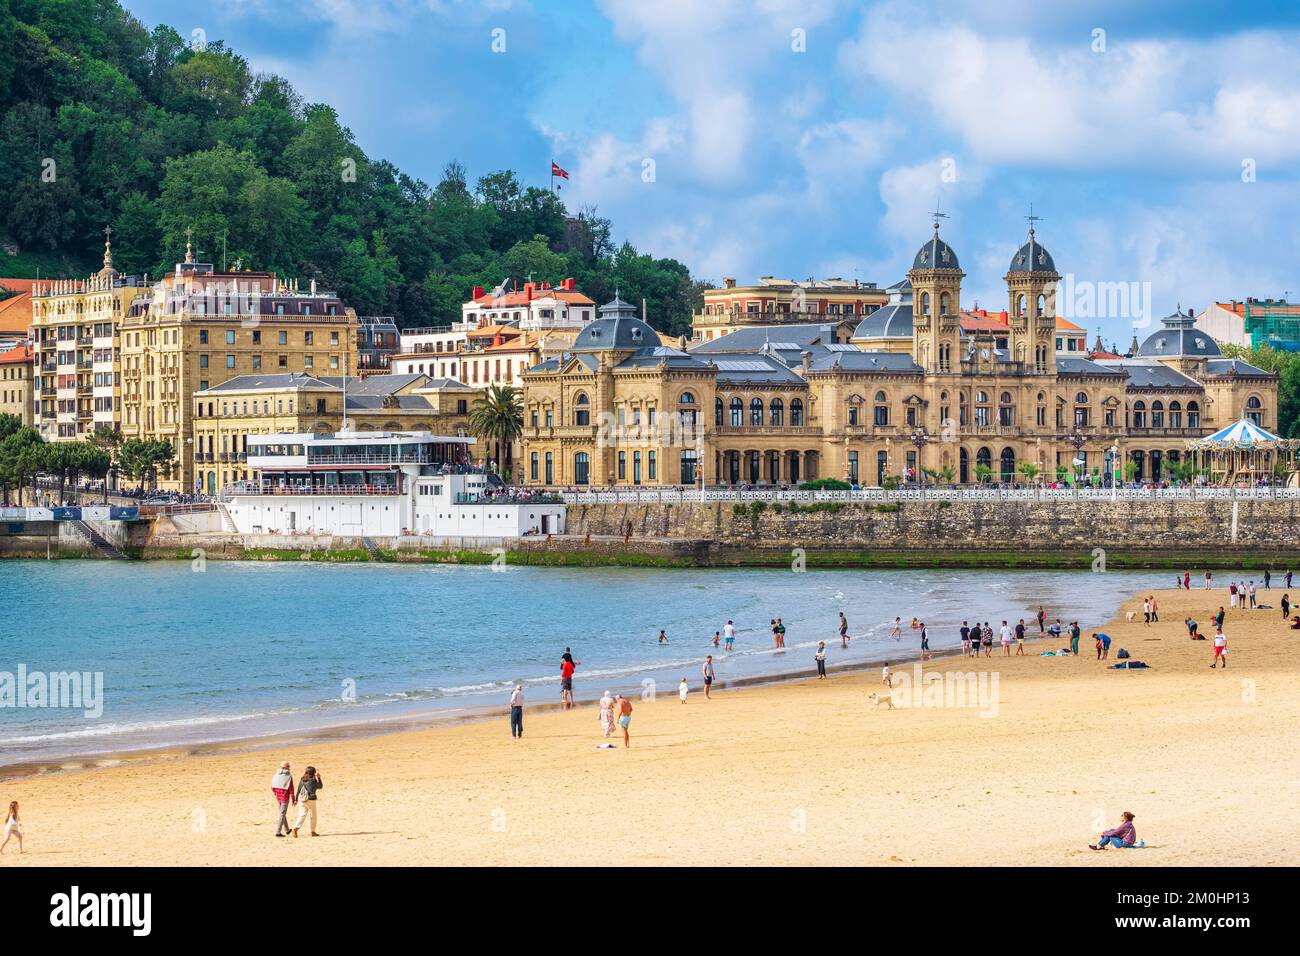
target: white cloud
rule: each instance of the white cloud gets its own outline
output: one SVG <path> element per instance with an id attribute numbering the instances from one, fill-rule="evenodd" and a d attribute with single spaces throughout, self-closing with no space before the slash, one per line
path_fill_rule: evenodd
<path id="1" fill-rule="evenodd" d="M 896 3 L 865 16 L 858 38 L 843 45 L 839 62 L 848 73 L 886 89 L 963 139 L 973 156 L 994 163 L 1074 169 L 1145 166 L 1157 160 L 1181 169 L 1233 163 L 1245 155 L 1276 163 L 1300 157 L 1300 77 L 1292 61 L 1297 37 L 1257 32 L 1205 40 L 1126 40 L 1111 35 L 1104 53 L 1093 52 L 1087 35 L 1071 45 L 1049 44 L 1023 36 L 987 36 L 955 21 L 932 22 L 919 7 Z M 927 64 L 925 70 L 899 69 L 899 64 Z"/>

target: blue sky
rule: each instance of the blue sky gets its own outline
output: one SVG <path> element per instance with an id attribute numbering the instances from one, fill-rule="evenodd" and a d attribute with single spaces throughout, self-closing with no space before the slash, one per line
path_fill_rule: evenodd
<path id="1" fill-rule="evenodd" d="M 1300 69 L 1300 6 L 1293 3 L 1100 2 L 1084 5 L 1013 0 L 862 3 L 813 0 L 199 0 L 183 7 L 164 0 L 124 0 L 139 19 L 226 40 L 258 69 L 287 76 L 308 100 L 332 103 L 366 151 L 434 184 L 448 160 L 460 159 L 472 176 L 511 167 L 527 182 L 546 185 L 552 157 L 573 175 L 562 193 L 571 208 L 594 203 L 638 249 L 680 259 L 703 279 L 840 276 L 887 284 L 901 278 L 926 235 L 936 202 L 949 216 L 942 229 L 965 269 L 964 304 L 1005 308 L 1003 275 L 1026 230 L 1025 215 L 1033 202 L 1039 238 L 1074 284 L 1124 282 L 1150 289 L 1154 316 L 1224 298 L 1300 296 Z M 1076 321 L 1126 345 L 1134 318 L 1088 314 Z"/>

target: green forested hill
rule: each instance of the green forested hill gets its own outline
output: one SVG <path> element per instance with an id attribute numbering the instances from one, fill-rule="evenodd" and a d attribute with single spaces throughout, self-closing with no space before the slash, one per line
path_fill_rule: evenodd
<path id="1" fill-rule="evenodd" d="M 647 298 L 650 320 L 660 328 L 684 333 L 699 287 L 682 263 L 640 254 L 629 244 L 613 246 L 609 222 L 587 209 L 577 222 L 548 190 L 522 186 L 511 171 L 491 172 L 471 183 L 461 165 L 449 160 L 441 181 L 432 187 L 363 152 L 328 104 L 305 104 L 285 79 L 252 72 L 244 59 L 219 40 L 195 50 L 170 26 L 147 30 L 113 0 L 0 0 L 0 241 L 0 275 L 50 274 L 52 263 L 97 268 L 105 225 L 112 225 L 115 266 L 122 272 L 159 274 L 181 257 L 187 227 L 193 229 L 195 249 L 204 259 L 317 279 L 363 314 L 393 314 L 404 327 L 454 318 L 473 285 L 495 286 L 504 278 L 575 279 L 599 303 L 618 290 L 630 301 Z"/>

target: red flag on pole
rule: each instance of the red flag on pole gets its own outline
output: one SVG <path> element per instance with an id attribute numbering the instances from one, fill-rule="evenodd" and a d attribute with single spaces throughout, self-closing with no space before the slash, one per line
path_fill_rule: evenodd
<path id="1" fill-rule="evenodd" d="M 560 167 L 553 161 L 552 164 L 551 176 L 555 178 L 557 176 L 566 179 L 570 178 L 567 171 Z"/>

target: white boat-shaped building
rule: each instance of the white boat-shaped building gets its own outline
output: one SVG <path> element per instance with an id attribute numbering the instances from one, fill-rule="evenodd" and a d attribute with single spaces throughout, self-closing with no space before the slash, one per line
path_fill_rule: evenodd
<path id="1" fill-rule="evenodd" d="M 414 535 L 497 538 L 564 533 L 565 505 L 555 495 L 517 494 L 495 476 L 471 466 L 468 448 L 476 439 L 433 435 L 427 432 L 366 432 L 249 435 L 248 464 L 255 478 L 226 487 L 221 498 L 236 531 L 242 534 L 313 534 L 389 538 Z"/>

